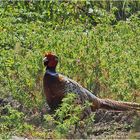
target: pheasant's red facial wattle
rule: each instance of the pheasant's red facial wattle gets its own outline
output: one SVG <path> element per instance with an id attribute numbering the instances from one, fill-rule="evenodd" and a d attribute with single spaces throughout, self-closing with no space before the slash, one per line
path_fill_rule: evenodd
<path id="1" fill-rule="evenodd" d="M 43 58 L 44 64 L 45 66 L 51 68 L 55 68 L 58 62 L 58 58 L 55 54 L 51 53 L 46 53 L 45 56 L 44 60 Z"/>

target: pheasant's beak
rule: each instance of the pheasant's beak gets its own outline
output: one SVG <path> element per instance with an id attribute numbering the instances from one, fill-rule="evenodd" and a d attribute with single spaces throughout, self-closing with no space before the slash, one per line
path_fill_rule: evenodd
<path id="1" fill-rule="evenodd" d="M 47 57 L 44 57 L 43 62 L 44 62 L 44 66 L 47 66 L 48 65 L 48 61 Z"/>
<path id="2" fill-rule="evenodd" d="M 43 60 L 43 62 L 48 62 L 48 61 L 47 57 L 44 57 Z"/>

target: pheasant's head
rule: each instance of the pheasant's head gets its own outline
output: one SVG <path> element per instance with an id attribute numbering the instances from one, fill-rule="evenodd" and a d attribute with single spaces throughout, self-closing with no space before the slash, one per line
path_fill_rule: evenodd
<path id="1" fill-rule="evenodd" d="M 50 68 L 56 68 L 58 62 L 58 58 L 55 54 L 51 53 L 45 53 L 45 56 L 43 60 L 44 64 L 45 67 Z"/>

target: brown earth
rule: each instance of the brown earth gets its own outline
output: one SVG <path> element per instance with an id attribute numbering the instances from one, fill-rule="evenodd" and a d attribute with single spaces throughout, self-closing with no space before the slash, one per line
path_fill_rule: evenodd
<path id="1" fill-rule="evenodd" d="M 93 133 L 92 138 L 96 138 L 111 139 L 125 139 L 136 138 L 140 138 L 140 114 L 134 111 L 124 112 L 116 112 L 112 111 L 98 110 L 95 115 L 95 120 L 94 129 Z"/>

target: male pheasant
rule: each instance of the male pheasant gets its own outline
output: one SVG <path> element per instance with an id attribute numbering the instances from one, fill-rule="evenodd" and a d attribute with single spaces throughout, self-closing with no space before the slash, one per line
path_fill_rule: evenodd
<path id="1" fill-rule="evenodd" d="M 92 93 L 86 89 L 81 86 L 81 85 L 74 81 L 56 72 L 56 67 L 58 62 L 58 58 L 55 54 L 51 53 L 46 53 L 44 59 L 43 58 L 44 64 L 45 68 L 46 66 L 46 71 L 43 80 L 44 93 L 46 97 L 47 102 L 50 108 L 53 110 L 55 109 L 61 104 L 62 100 L 67 93 L 73 93 L 77 94 L 81 102 L 83 102 L 86 100 L 87 100 L 92 103 L 91 108 L 92 111 L 94 111 L 101 108 L 104 109 L 121 111 L 132 110 L 140 110 L 140 104 L 136 103 L 124 102 L 117 101 L 106 99 L 101 99 L 97 97 Z"/>

